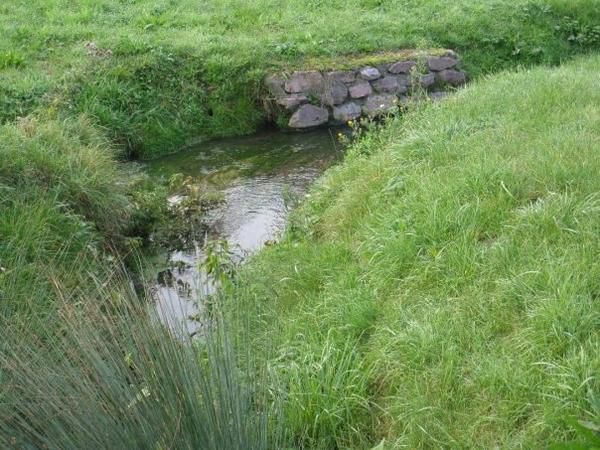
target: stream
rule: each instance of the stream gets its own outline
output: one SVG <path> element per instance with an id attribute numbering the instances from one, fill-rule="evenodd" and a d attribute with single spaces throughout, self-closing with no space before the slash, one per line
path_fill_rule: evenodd
<path id="1" fill-rule="evenodd" d="M 222 240 L 227 242 L 235 263 L 240 263 L 268 243 L 277 240 L 284 230 L 290 209 L 289 199 L 300 199 L 305 196 L 312 182 L 341 155 L 341 145 L 335 141 L 333 130 L 320 130 L 312 132 L 288 134 L 274 131 L 247 137 L 206 142 L 178 153 L 148 162 L 145 168 L 151 176 L 168 177 L 179 173 L 192 178 L 193 182 L 219 195 L 223 201 L 206 213 L 204 220 L 208 227 L 205 238 L 209 241 Z M 215 284 L 201 267 L 205 257 L 202 247 L 198 243 L 194 248 L 184 251 L 171 251 L 165 249 L 169 268 L 159 272 L 153 287 L 158 314 L 162 321 L 175 332 L 193 335 L 200 331 L 202 321 L 191 318 L 202 316 L 202 298 L 215 292 Z"/>

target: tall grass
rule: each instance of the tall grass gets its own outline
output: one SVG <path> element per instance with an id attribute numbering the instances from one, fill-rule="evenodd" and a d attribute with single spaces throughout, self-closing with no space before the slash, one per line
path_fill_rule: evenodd
<path id="1" fill-rule="evenodd" d="M 141 297 L 117 277 L 98 287 L 94 296 L 82 292 L 77 303 L 65 298 L 60 307 L 60 332 L 46 326 L 43 320 L 23 322 L 0 318 L 2 351 L 0 355 L 0 448 L 119 449 L 265 449 L 278 447 L 277 426 L 268 427 L 267 412 L 275 423 L 277 415 L 268 402 L 262 386 L 256 383 L 257 373 L 242 370 L 229 342 L 225 325 L 215 316 L 212 330 L 197 342 L 175 339 L 158 320 L 147 298 Z M 60 282 L 56 280 L 57 288 L 61 290 Z"/>
<path id="2" fill-rule="evenodd" d="M 252 317 L 256 343 L 266 339 L 283 352 L 295 346 L 312 349 L 288 354 L 289 362 L 277 370 L 294 385 L 310 386 L 313 371 L 288 373 L 287 367 L 305 367 L 304 355 L 331 347 L 340 351 L 350 345 L 356 356 L 346 369 L 370 373 L 367 382 L 356 383 L 351 377 L 341 380 L 340 396 L 325 397 L 311 415 L 294 415 L 286 426 L 299 431 L 312 425 L 311 419 L 336 409 L 345 398 L 365 398 L 366 416 L 358 409 L 336 428 L 337 447 L 353 446 L 343 439 L 357 430 L 374 445 L 385 438 L 386 448 L 536 448 L 573 439 L 572 417 L 597 424 L 600 420 L 597 400 L 600 393 L 600 306 L 598 299 L 600 184 L 600 99 L 597 84 L 600 59 L 596 56 L 553 69 L 536 69 L 502 74 L 478 82 L 438 105 L 427 105 L 364 137 L 350 149 L 344 163 L 329 170 L 292 221 L 289 235 L 280 245 L 267 249 L 244 269 L 236 291 L 242 314 Z M 266 360 L 278 360 L 276 353 L 263 352 Z"/>
<path id="3" fill-rule="evenodd" d="M 78 274 L 93 272 L 99 277 L 103 267 L 108 263 L 106 249 L 120 242 L 134 209 L 127 196 L 128 185 L 125 181 L 125 172 L 115 164 L 110 145 L 84 118 L 75 120 L 42 122 L 26 118 L 17 124 L 0 127 L 0 262 L 2 269 L 0 276 L 0 312 L 5 319 L 15 314 L 50 314 L 55 297 L 50 278 L 60 279 L 67 289 L 80 287 Z"/>

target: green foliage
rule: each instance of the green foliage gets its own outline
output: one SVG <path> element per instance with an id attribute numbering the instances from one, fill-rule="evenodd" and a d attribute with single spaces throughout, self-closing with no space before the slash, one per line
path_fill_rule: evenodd
<path id="1" fill-rule="evenodd" d="M 17 194 L 25 196 L 33 194 L 28 190 L 43 192 L 45 196 L 55 199 L 64 209 L 89 221 L 95 223 L 99 231 L 108 236 L 117 234 L 122 228 L 127 218 L 127 205 L 123 188 L 119 188 L 118 183 L 122 177 L 120 170 L 114 163 L 113 155 L 105 138 L 93 128 L 85 118 L 60 122 L 39 122 L 33 119 L 22 119 L 16 126 L 6 126 L 2 128 L 2 139 L 0 143 L 0 179 L 4 185 L 14 189 Z"/>
<path id="2" fill-rule="evenodd" d="M 220 110 L 211 109 L 211 102 L 216 102 L 222 94 L 214 93 L 212 100 L 207 97 L 208 86 L 201 81 L 202 67 L 197 59 L 186 55 L 176 54 L 161 47 L 148 49 L 142 56 L 116 58 L 122 61 L 102 62 L 69 84 L 70 88 L 66 95 L 69 100 L 70 110 L 85 112 L 95 118 L 100 125 L 107 129 L 113 140 L 132 156 L 147 158 L 170 152 L 182 147 L 190 136 L 217 135 L 217 132 L 207 133 L 210 123 L 216 120 L 227 122 L 221 115 L 229 113 L 223 105 Z M 223 127 L 221 134 L 236 134 L 240 123 Z M 224 102 L 230 101 L 224 97 Z"/>
<path id="3" fill-rule="evenodd" d="M 234 261 L 234 254 L 226 240 L 213 241 L 211 240 L 205 244 L 205 250 L 206 257 L 202 264 L 201 269 L 207 273 L 215 282 L 222 286 L 229 283 L 234 278 L 236 271 L 236 267 Z"/>
<path id="4" fill-rule="evenodd" d="M 585 47 L 596 47 L 600 46 L 600 25 L 583 25 L 577 20 L 569 17 L 565 17 L 563 22 L 556 26 L 556 29 L 567 36 L 567 39 L 570 43 Z"/>
<path id="5" fill-rule="evenodd" d="M 262 124 L 263 118 L 258 100 L 262 75 L 271 69 L 286 69 L 345 56 L 406 48 L 452 48 L 460 52 L 471 75 L 475 77 L 504 68 L 542 63 L 555 65 L 577 52 L 586 52 L 597 47 L 599 13 L 594 0 L 537 0 L 383 1 L 345 0 L 297 3 L 285 0 L 209 1 L 200 6 L 196 0 L 182 0 L 154 3 L 105 0 L 97 6 L 81 1 L 67 4 L 62 0 L 45 0 L 33 6 L 16 0 L 6 0 L 0 18 L 4 41 L 0 43 L 0 122 L 7 122 L 43 109 L 65 116 L 84 111 L 103 127 L 125 155 L 149 158 L 176 150 L 191 137 L 219 137 L 250 133 Z M 100 50 L 88 52 L 85 46 L 91 42 Z"/>
<path id="6" fill-rule="evenodd" d="M 241 370 L 226 335 L 224 324 L 220 322 L 201 342 L 178 341 L 159 323 L 157 318 L 147 307 L 150 298 L 140 297 L 126 287 L 130 281 L 114 277 L 88 294 L 76 293 L 78 302 L 66 301 L 61 304 L 60 325 L 62 332 L 56 334 L 44 321 L 20 322 L 0 316 L 0 448 L 46 448 L 77 449 L 85 448 L 202 449 L 262 449 L 279 448 L 277 426 L 267 433 L 267 412 L 276 420 L 277 410 L 270 409 L 261 386 L 248 383 L 260 375 Z M 63 293 L 72 297 L 73 292 Z"/>
<path id="7" fill-rule="evenodd" d="M 587 422 L 573 420 L 571 423 L 573 427 L 576 431 L 579 439 L 570 442 L 559 444 L 550 445 L 550 450 L 596 450 L 600 449 L 600 428 L 598 425 Z"/>
<path id="8" fill-rule="evenodd" d="M 55 299 L 54 284 L 58 279 L 69 288 L 77 284 L 73 272 L 82 274 L 94 270 L 99 277 L 105 257 L 104 249 L 112 245 L 119 245 L 130 213 L 121 169 L 116 166 L 106 141 L 84 118 L 78 120 L 39 122 L 25 118 L 17 124 L 0 127 L 0 264 L 5 270 L 0 275 L 0 311 L 3 317 L 10 317 L 14 314 L 49 314 L 53 309 L 52 304 Z"/>
<path id="9" fill-rule="evenodd" d="M 240 315 L 251 318 L 255 352 L 265 358 L 291 392 L 306 392 L 308 405 L 299 404 L 286 423 L 299 446 L 365 448 L 385 441 L 385 448 L 455 447 L 460 448 L 541 448 L 553 442 L 568 442 L 575 437 L 566 416 L 597 424 L 597 410 L 590 409 L 587 399 L 600 393 L 598 274 L 599 192 L 600 99 L 596 84 L 600 58 L 594 57 L 551 70 L 542 68 L 503 74 L 477 82 L 439 104 L 423 104 L 372 132 L 363 133 L 348 153 L 344 163 L 329 170 L 310 195 L 310 200 L 294 215 L 290 232 L 280 245 L 268 248 L 241 271 L 232 299 Z M 355 350 L 339 381 L 343 395 L 314 397 L 319 371 L 300 369 L 311 364 L 306 358 L 328 349 L 342 353 L 349 346 Z M 354 411 L 332 430 L 316 421 L 341 408 Z M 352 370 L 369 373 L 368 383 L 352 379 Z M 263 350 L 263 342 L 270 342 L 274 349 Z M 356 440 L 356 430 L 366 441 Z"/>
<path id="10" fill-rule="evenodd" d="M 0 53 L 0 70 L 9 68 L 13 67 L 17 67 L 21 66 L 24 62 L 24 57 L 20 54 L 13 51 L 9 51 L 7 52 Z"/>
<path id="11" fill-rule="evenodd" d="M 373 295 L 356 282 L 357 272 L 349 253 L 338 245 L 300 245 L 296 243 L 285 243 L 267 249 L 247 267 L 243 267 L 235 282 L 237 288 L 222 301 L 232 317 L 247 320 L 254 343 L 249 351 L 269 367 L 269 390 L 283 405 L 282 418 L 289 444 L 291 448 L 367 448 L 372 443 L 374 408 L 370 398 L 372 367 L 365 359 L 357 345 L 368 333 L 376 315 Z M 323 293 L 342 291 L 344 295 L 323 303 Z M 336 276 L 341 267 L 345 268 Z"/>
<path id="12" fill-rule="evenodd" d="M 192 249 L 195 242 L 202 241 L 206 230 L 203 214 L 220 202 L 222 198 L 216 193 L 204 189 L 191 178 L 178 174 L 173 175 L 169 180 L 149 176 L 146 172 L 135 173 L 135 180 L 130 189 L 129 195 L 134 206 L 130 220 L 125 234 L 139 239 L 145 245 L 148 252 L 168 250 L 172 251 Z"/>
<path id="13" fill-rule="evenodd" d="M 0 7 L 0 123 L 0 213 L 0 446 L 64 448 L 252 448 L 278 447 L 279 441 L 268 441 L 264 413 L 285 400 L 282 416 L 271 416 L 276 440 L 278 424 L 286 428 L 286 444 L 299 447 L 364 448 L 386 441 L 393 447 L 536 447 L 573 438 L 566 416 L 598 420 L 586 410 L 585 396 L 599 390 L 598 231 L 598 123 L 597 57 L 557 69 L 507 74 L 477 83 L 441 105 L 426 105 L 361 134 L 344 164 L 331 170 L 302 210 L 293 217 L 287 241 L 264 252 L 237 278 L 231 301 L 223 301 L 228 316 L 248 322 L 254 340 L 249 350 L 259 360 L 238 362 L 223 342 L 208 342 L 200 350 L 174 341 L 138 308 L 141 303 L 110 277 L 115 265 L 110 249 L 125 251 L 138 243 L 127 236 L 182 237 L 185 231 L 170 218 L 189 219 L 190 208 L 202 208 L 197 187 L 179 179 L 176 189 L 190 201 L 170 210 L 164 200 L 173 193 L 173 184 L 154 185 L 125 171 L 115 163 L 116 154 L 147 158 L 178 149 L 191 137 L 211 137 L 250 133 L 263 122 L 258 99 L 263 73 L 354 54 L 410 47 L 450 47 L 460 52 L 470 73 L 475 77 L 509 67 L 559 63 L 575 53 L 596 50 L 599 41 L 597 0 L 319 1 L 296 2 L 281 0 L 170 1 L 155 3 L 126 1 L 6 0 Z M 270 371 L 267 378 L 240 371 L 265 365 Z M 251 380 L 272 392 L 270 399 L 246 380 Z M 159 236 L 157 225 L 168 222 L 172 229 Z M 226 272 L 217 258 L 211 262 L 216 273 Z"/>
<path id="14" fill-rule="evenodd" d="M 600 449 L 600 397 L 598 397 L 591 392 L 589 395 L 590 412 L 587 417 L 592 417 L 592 420 L 577 420 L 573 418 L 567 421 L 571 427 L 575 430 L 576 438 L 567 442 L 550 445 L 550 450 L 596 450 Z"/>
<path id="15" fill-rule="evenodd" d="M 371 373 L 352 344 L 338 344 L 331 338 L 327 338 L 323 341 L 312 342 L 308 335 L 297 336 L 296 342 L 280 348 L 278 353 L 270 363 L 269 368 L 272 378 L 269 388 L 276 402 L 283 404 L 282 420 L 286 427 L 288 444 L 292 448 L 318 448 L 327 449 L 343 447 L 364 448 L 370 441 L 369 429 L 354 429 L 352 425 L 363 421 L 368 423 L 371 407 L 369 399 L 363 396 L 368 392 L 369 380 Z"/>

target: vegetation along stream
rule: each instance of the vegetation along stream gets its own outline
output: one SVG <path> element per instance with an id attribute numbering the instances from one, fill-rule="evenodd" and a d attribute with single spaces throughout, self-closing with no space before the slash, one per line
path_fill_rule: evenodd
<path id="1" fill-rule="evenodd" d="M 179 174 L 189 178 L 192 184 L 204 192 L 210 192 L 219 202 L 205 214 L 204 242 L 224 242 L 234 263 L 240 263 L 247 257 L 278 237 L 285 227 L 288 212 L 296 200 L 306 195 L 310 185 L 340 154 L 341 147 L 331 130 L 319 130 L 307 133 L 264 132 L 250 137 L 219 140 L 197 145 L 185 151 L 148 162 L 146 167 L 150 176 L 169 178 Z M 184 249 L 165 248 L 166 266 L 161 266 L 154 287 L 158 310 L 162 320 L 172 328 L 192 334 L 199 332 L 201 321 L 195 320 L 201 312 L 202 298 L 214 292 L 215 284 L 210 275 L 202 268 L 206 255 L 201 242 L 196 241 Z M 180 195 L 169 198 L 174 204 L 186 200 Z"/>

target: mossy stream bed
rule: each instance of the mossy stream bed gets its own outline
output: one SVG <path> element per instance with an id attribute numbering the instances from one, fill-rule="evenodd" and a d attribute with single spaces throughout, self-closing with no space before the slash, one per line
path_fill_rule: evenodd
<path id="1" fill-rule="evenodd" d="M 200 144 L 181 152 L 146 163 L 146 169 L 151 176 L 168 178 L 176 174 L 189 177 L 199 189 L 220 200 L 204 217 L 207 227 L 202 242 L 225 242 L 233 263 L 241 263 L 244 259 L 280 236 L 284 229 L 289 211 L 298 200 L 305 196 L 312 182 L 340 156 L 342 148 L 334 136 L 338 131 L 323 129 L 304 133 L 263 132 L 249 137 L 219 140 Z M 206 255 L 201 241 L 184 250 L 165 249 L 168 269 L 160 270 L 153 284 L 159 315 L 170 327 L 193 335 L 199 331 L 202 321 L 192 319 L 201 316 L 203 298 L 214 293 L 215 284 L 203 268 Z M 180 197 L 172 197 L 171 202 L 181 201 Z"/>

